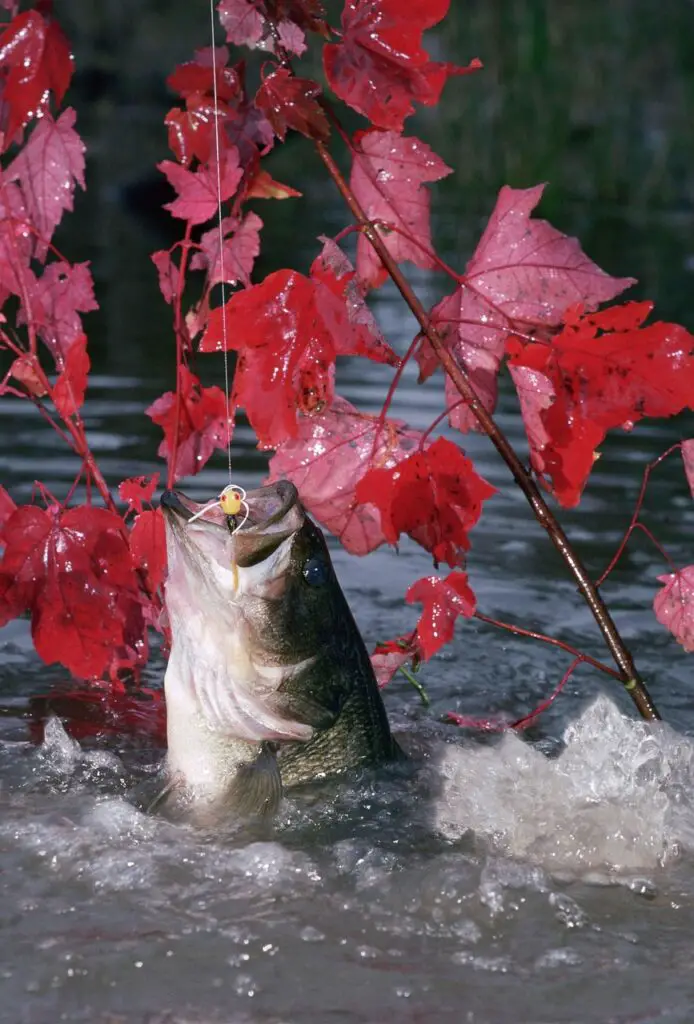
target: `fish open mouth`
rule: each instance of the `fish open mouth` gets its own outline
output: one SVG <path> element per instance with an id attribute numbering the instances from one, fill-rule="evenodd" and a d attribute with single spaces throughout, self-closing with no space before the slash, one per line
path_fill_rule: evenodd
<path id="1" fill-rule="evenodd" d="M 167 521 L 173 528 L 182 527 L 196 533 L 222 530 L 232 541 L 234 559 L 239 566 L 245 567 L 257 564 L 270 556 L 284 540 L 301 529 L 306 518 L 296 488 L 290 481 L 280 480 L 270 485 L 247 491 L 245 500 L 248 514 L 245 520 L 243 514 L 235 517 L 226 515 L 218 503 L 210 506 L 191 524 L 191 519 L 205 508 L 179 491 L 167 489 L 162 495 L 160 504 Z"/>

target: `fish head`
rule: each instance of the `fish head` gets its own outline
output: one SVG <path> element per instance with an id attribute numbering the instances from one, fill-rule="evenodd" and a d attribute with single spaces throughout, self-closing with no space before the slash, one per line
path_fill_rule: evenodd
<path id="1" fill-rule="evenodd" d="M 312 647 L 330 639 L 335 616 L 345 606 L 323 534 L 305 513 L 294 484 L 284 479 L 246 493 L 244 515 L 228 517 L 217 504 L 205 509 L 178 491 L 165 491 L 160 502 L 166 523 L 168 570 L 166 597 L 170 616 L 184 615 L 204 601 L 208 616 L 218 620 L 221 626 L 244 620 L 246 634 L 261 661 L 299 660 L 308 656 Z"/>

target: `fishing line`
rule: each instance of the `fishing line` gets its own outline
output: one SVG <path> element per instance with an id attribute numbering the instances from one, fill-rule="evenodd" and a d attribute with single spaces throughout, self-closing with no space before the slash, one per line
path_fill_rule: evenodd
<path id="1" fill-rule="evenodd" d="M 210 0 L 210 18 L 213 82 L 214 128 L 215 152 L 216 160 L 219 258 L 220 264 L 222 315 L 222 331 L 226 408 L 228 474 L 229 486 L 232 480 L 231 431 L 231 422 L 229 414 L 230 393 L 229 380 L 227 334 L 227 327 L 225 311 L 225 287 L 221 185 L 220 146 L 216 51 L 215 44 L 215 19 L 214 0 Z"/>

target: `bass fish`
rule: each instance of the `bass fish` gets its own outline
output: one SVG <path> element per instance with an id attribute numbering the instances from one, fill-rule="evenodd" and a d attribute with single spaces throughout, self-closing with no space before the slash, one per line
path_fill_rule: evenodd
<path id="1" fill-rule="evenodd" d="M 239 523 L 217 504 L 206 510 L 177 491 L 167 490 L 160 498 L 166 525 L 168 569 L 164 595 L 173 642 L 165 677 L 168 753 L 165 771 L 167 782 L 153 805 L 181 811 L 198 820 L 219 820 L 225 815 L 256 815 L 275 811 L 283 790 L 362 766 L 372 766 L 401 756 L 390 729 L 369 656 L 336 576 L 322 531 L 306 516 L 293 483 L 283 480 L 247 493 L 247 517 Z"/>

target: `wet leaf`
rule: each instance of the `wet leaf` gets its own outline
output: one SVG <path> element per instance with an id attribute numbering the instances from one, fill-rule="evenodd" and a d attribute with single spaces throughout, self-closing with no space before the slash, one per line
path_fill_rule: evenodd
<path id="1" fill-rule="evenodd" d="M 221 158 L 221 171 L 218 179 L 217 166 L 214 161 L 194 172 L 172 161 L 162 161 L 157 166 L 165 175 L 178 194 L 178 198 L 164 207 L 174 216 L 188 221 L 194 225 L 203 223 L 217 213 L 219 204 L 233 196 L 242 177 L 243 172 L 239 164 L 238 153 L 234 146 L 226 149 Z"/>
<path id="2" fill-rule="evenodd" d="M 412 668 L 416 671 L 421 655 L 416 632 L 377 645 L 371 656 L 371 661 L 378 684 L 381 688 L 387 685 L 396 673 L 405 665 L 412 662 Z"/>
<path id="3" fill-rule="evenodd" d="M 336 396 L 331 407 L 323 413 L 299 417 L 296 437 L 284 443 L 270 460 L 270 481 L 285 478 L 293 481 L 307 510 L 324 527 L 338 537 L 345 549 L 354 555 L 364 555 L 385 543 L 379 509 L 370 502 L 362 504 L 357 501 L 355 493 L 358 484 L 370 467 L 393 467 L 416 449 L 421 439 L 421 434 L 408 428 L 400 421 L 386 419 L 382 426 L 377 417 L 361 413 L 342 397 Z"/>
<path id="4" fill-rule="evenodd" d="M 221 225 L 223 242 L 220 247 L 220 229 L 218 225 L 203 234 L 200 241 L 201 251 L 195 253 L 191 261 L 191 269 L 207 270 L 207 287 L 210 288 L 219 282 L 249 284 L 253 265 L 260 251 L 260 230 L 264 223 L 255 213 L 249 212 L 242 220 L 231 218 L 224 218 Z"/>
<path id="5" fill-rule="evenodd" d="M 414 102 L 430 106 L 436 105 L 447 78 L 453 74 L 462 74 L 482 66 L 476 59 L 467 68 L 431 61 L 422 43 L 423 32 L 441 21 L 448 11 L 450 0 L 354 0 L 347 0 L 342 16 L 342 41 L 325 45 L 323 55 L 324 69 L 331 88 L 341 99 L 366 117 L 377 127 L 402 131 L 404 119 L 414 112 Z"/>
<path id="6" fill-rule="evenodd" d="M 144 572 L 150 594 L 156 592 L 163 582 L 167 566 L 165 527 L 161 509 L 142 511 L 136 518 L 130 533 L 130 548 L 135 568 Z"/>
<path id="7" fill-rule="evenodd" d="M 160 290 L 166 302 L 172 304 L 178 288 L 179 268 L 173 261 L 168 250 L 160 250 L 151 254 L 151 258 L 157 270 Z"/>
<path id="8" fill-rule="evenodd" d="M 694 377 L 694 337 L 679 325 L 659 322 L 641 327 L 652 306 L 648 303 L 632 303 L 620 308 L 585 315 L 570 309 L 567 326 L 548 343 L 525 343 L 517 337 L 506 342 L 511 370 L 524 370 L 522 411 L 528 425 L 532 465 L 565 507 L 577 505 L 600 445 L 609 430 L 618 427 L 629 429 L 643 417 L 668 417 L 694 406 L 690 382 Z"/>
<path id="9" fill-rule="evenodd" d="M 11 369 L 12 376 L 18 381 L 22 383 L 28 392 L 36 397 L 44 397 L 47 393 L 47 389 L 43 378 L 39 374 L 39 369 L 36 358 L 30 355 L 16 358 L 13 363 Z"/>
<path id="10" fill-rule="evenodd" d="M 66 511 L 55 507 L 45 510 L 32 506 L 20 506 L 5 522 L 2 533 L 5 549 L 0 568 L 0 625 L 25 612 L 30 612 L 33 641 L 38 654 L 47 663 L 59 662 L 79 678 L 96 678 L 129 651 L 131 658 L 146 652 L 142 611 L 135 574 L 121 518 L 107 510 L 88 506 L 80 506 Z"/>
<path id="11" fill-rule="evenodd" d="M 319 411 L 332 403 L 334 366 L 337 355 L 358 354 L 380 362 L 397 363 L 397 358 L 380 336 L 373 333 L 371 327 L 355 314 L 356 308 L 344 294 L 339 294 L 318 277 L 308 277 L 291 270 L 282 270 L 269 275 L 262 283 L 235 294 L 225 305 L 212 311 L 200 345 L 200 352 L 221 351 L 226 346 L 240 353 L 234 376 L 232 403 L 244 408 L 261 444 L 274 447 L 297 434 L 297 411 Z"/>
<path id="12" fill-rule="evenodd" d="M 159 472 L 149 476 L 141 476 L 129 478 L 121 482 L 118 489 L 120 499 L 128 504 L 126 515 L 131 512 L 142 513 L 142 503 L 150 504 L 159 481 Z"/>
<path id="13" fill-rule="evenodd" d="M 566 310 L 577 302 L 592 311 L 634 283 L 633 279 L 614 278 L 604 272 L 583 253 L 577 240 L 563 234 L 546 221 L 531 218 L 531 213 L 541 198 L 544 185 L 522 190 L 502 187 L 493 212 L 463 278 L 453 293 L 439 302 L 430 312 L 433 323 L 467 373 L 486 409 L 491 412 L 496 406 L 497 377 L 506 339 L 513 330 L 531 332 L 537 328 L 555 327 L 561 324 Z M 450 416 L 451 425 L 463 431 L 476 428 L 477 421 L 466 405 L 458 405 Z M 439 364 L 426 340 L 419 353 L 420 378 L 425 379 Z M 459 397 L 451 381 L 446 377 L 446 403 L 451 406 Z"/>
<path id="14" fill-rule="evenodd" d="M 265 77 L 255 99 L 255 104 L 265 115 L 279 138 L 284 141 L 288 129 L 293 129 L 310 138 L 325 140 L 329 137 L 330 131 L 326 116 L 317 99 L 321 92 L 320 86 L 314 81 L 296 77 L 286 69 L 279 68 Z"/>
<path id="15" fill-rule="evenodd" d="M 0 485 L 0 544 L 2 541 L 1 530 L 5 523 L 16 509 L 17 507 L 15 503 L 5 488 Z"/>
<path id="16" fill-rule="evenodd" d="M 87 351 L 87 337 L 81 334 L 71 345 L 64 360 L 64 367 L 58 377 L 52 393 L 52 400 L 62 419 L 68 419 L 82 407 L 87 386 L 90 361 Z"/>
<path id="17" fill-rule="evenodd" d="M 75 129 L 76 114 L 72 108 L 67 108 L 55 122 L 47 112 L 33 130 L 28 141 L 7 169 L 6 180 L 19 180 L 28 217 L 41 238 L 36 247 L 36 256 L 42 260 L 45 256 L 46 248 L 65 210 L 72 211 L 75 182 L 84 189 L 85 146 Z"/>
<path id="18" fill-rule="evenodd" d="M 432 555 L 436 563 L 446 561 L 451 567 L 465 564 L 465 553 L 470 547 L 468 533 L 481 516 L 482 502 L 495 494 L 495 489 L 477 474 L 472 463 L 458 446 L 444 438 L 440 438 L 422 451 L 416 451 L 394 467 L 369 470 L 357 486 L 356 495 L 358 502 L 370 501 L 379 508 L 384 535 L 389 543 L 396 543 L 402 533 L 408 534 Z"/>
<path id="19" fill-rule="evenodd" d="M 427 660 L 453 638 L 456 619 L 461 616 L 468 618 L 474 615 L 476 608 L 475 596 L 468 583 L 467 573 L 455 570 L 444 579 L 436 576 L 425 577 L 412 584 L 406 594 L 406 602 L 411 603 L 421 603 L 425 607 L 417 625 L 417 635 L 423 658 Z"/>
<path id="20" fill-rule="evenodd" d="M 426 145 L 415 137 L 405 138 L 395 132 L 367 131 L 356 135 L 350 186 L 370 221 L 384 221 L 400 230 L 379 229 L 388 250 L 397 262 L 409 261 L 424 269 L 434 269 L 436 265 L 432 250 L 430 222 L 430 195 L 424 184 L 440 180 L 451 173 L 451 169 Z M 357 271 L 361 279 L 371 287 L 381 285 L 387 276 L 379 258 L 366 238 L 360 234 L 357 244 Z"/>
<path id="21" fill-rule="evenodd" d="M 654 611 L 659 622 L 667 628 L 687 652 L 694 652 L 694 566 L 688 566 L 676 572 L 658 577 L 659 582 L 665 584 L 654 599 Z"/>
<path id="22" fill-rule="evenodd" d="M 175 479 L 196 474 L 203 468 L 216 448 L 225 450 L 227 446 L 227 433 L 233 426 L 227 427 L 227 401 L 224 392 L 218 387 L 202 387 L 198 378 L 184 366 L 180 369 L 180 391 L 178 441 L 176 448 Z M 163 428 L 165 437 L 158 449 L 159 456 L 170 461 L 173 452 L 176 429 L 177 400 L 175 392 L 167 392 L 159 398 L 146 410 L 146 415 Z"/>
<path id="23" fill-rule="evenodd" d="M 69 45 L 62 31 L 53 18 L 44 18 L 38 10 L 30 10 L 15 16 L 0 36 L 0 68 L 7 70 L 3 86 L 2 99 L 9 109 L 3 149 L 7 149 L 19 130 L 35 117 L 42 117 L 48 113 L 49 91 L 53 93 L 57 106 L 61 104 L 74 70 L 74 62 Z"/>
<path id="24" fill-rule="evenodd" d="M 79 314 L 93 311 L 99 308 L 94 296 L 94 288 L 89 263 L 71 264 L 61 261 L 49 263 L 42 275 L 25 290 L 31 301 L 31 316 L 39 335 L 58 364 L 69 355 L 71 349 L 83 336 L 82 320 Z"/>

